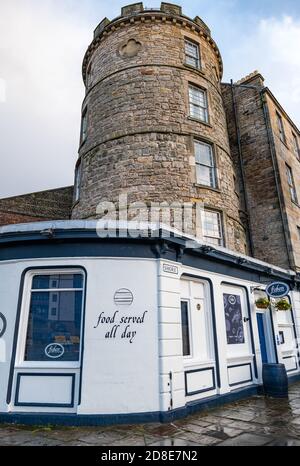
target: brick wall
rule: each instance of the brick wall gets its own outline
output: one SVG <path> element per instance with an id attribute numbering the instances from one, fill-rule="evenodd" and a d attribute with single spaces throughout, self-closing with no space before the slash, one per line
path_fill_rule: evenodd
<path id="1" fill-rule="evenodd" d="M 0 225 L 35 222 L 36 221 L 63 219 L 69 219 L 73 200 L 73 186 L 38 192 L 4 199 L 0 199 Z"/>

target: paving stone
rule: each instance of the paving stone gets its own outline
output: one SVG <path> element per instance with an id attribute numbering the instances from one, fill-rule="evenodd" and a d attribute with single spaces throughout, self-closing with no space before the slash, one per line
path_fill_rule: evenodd
<path id="1" fill-rule="evenodd" d="M 171 439 L 162 439 L 152 443 L 148 445 L 150 446 L 197 446 L 199 445 L 193 442 L 178 438 L 173 438 Z"/>
<path id="2" fill-rule="evenodd" d="M 65 445 L 90 446 L 88 445 L 126 446 L 151 445 L 155 446 L 222 445 L 289 445 L 299 445 L 300 439 L 300 382 L 294 388 L 297 397 L 290 402 L 285 400 L 267 399 L 260 397 L 256 397 L 227 405 L 207 412 L 198 413 L 168 424 L 152 423 L 141 425 L 126 425 L 102 427 L 72 427 L 0 425 L 0 446 L 15 445 L 34 445 L 38 446 Z"/>
<path id="3" fill-rule="evenodd" d="M 249 433 L 244 433 L 234 438 L 228 439 L 223 442 L 222 442 L 218 445 L 222 446 L 260 446 L 265 445 L 271 441 L 273 437 L 261 436 Z"/>

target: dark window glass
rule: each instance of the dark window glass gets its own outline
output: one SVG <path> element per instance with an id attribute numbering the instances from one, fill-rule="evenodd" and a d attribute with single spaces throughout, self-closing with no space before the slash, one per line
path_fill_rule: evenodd
<path id="1" fill-rule="evenodd" d="M 188 304 L 186 301 L 182 301 L 181 304 L 181 316 L 182 334 L 183 352 L 183 356 L 189 356 L 190 354 L 190 348 L 189 329 L 189 325 L 188 308 Z"/>
<path id="2" fill-rule="evenodd" d="M 242 313 L 241 301 L 240 296 L 236 295 L 223 294 L 226 326 L 227 340 L 227 344 L 240 344 L 245 343 L 244 330 L 243 324 Z"/>
<path id="3" fill-rule="evenodd" d="M 26 343 L 25 354 L 25 361 L 78 361 L 80 349 L 81 323 L 83 291 L 79 289 L 83 284 L 83 276 L 80 274 L 62 274 L 58 275 L 38 275 L 33 278 Z M 56 304 L 54 308 L 53 304 L 54 300 Z M 51 289 L 56 288 L 54 293 Z M 56 296 L 55 300 L 52 299 Z"/>
<path id="4" fill-rule="evenodd" d="M 83 278 L 82 274 L 50 274 L 48 275 L 37 275 L 33 277 L 32 286 L 32 290 L 39 289 L 57 289 L 55 288 L 65 289 L 82 288 L 83 284 Z"/>

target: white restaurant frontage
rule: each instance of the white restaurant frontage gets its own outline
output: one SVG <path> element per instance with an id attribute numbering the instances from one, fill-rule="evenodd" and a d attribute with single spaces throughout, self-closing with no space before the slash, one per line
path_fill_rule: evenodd
<path id="1" fill-rule="evenodd" d="M 131 238 L 124 235 L 116 238 L 99 238 L 94 221 L 62 221 L 0 227 L 0 421 L 5 422 L 78 424 L 99 424 L 171 420 L 207 406 L 212 406 L 257 393 L 262 385 L 262 363 L 284 363 L 291 382 L 300 376 L 298 340 L 300 329 L 300 305 L 299 278 L 294 272 L 281 269 L 248 257 L 239 255 L 220 247 L 209 247 L 199 242 L 191 249 L 189 238 L 167 235 L 161 230 L 151 237 Z M 266 285 L 274 281 L 285 282 L 290 288 L 289 298 L 293 309 L 286 311 L 257 309 L 255 302 L 258 296 L 263 296 Z"/>

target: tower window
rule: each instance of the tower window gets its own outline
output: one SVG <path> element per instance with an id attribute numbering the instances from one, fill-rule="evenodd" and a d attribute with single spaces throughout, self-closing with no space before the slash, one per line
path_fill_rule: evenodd
<path id="1" fill-rule="evenodd" d="M 196 164 L 196 175 L 197 183 L 203 185 L 211 187 L 216 188 L 216 169 L 215 167 L 213 150 L 211 145 L 198 141 L 194 141 L 194 145 Z"/>
<path id="2" fill-rule="evenodd" d="M 74 194 L 74 202 L 76 202 L 79 200 L 80 196 L 81 178 L 81 163 L 78 164 L 80 165 L 77 165 L 75 173 Z"/>
<path id="3" fill-rule="evenodd" d="M 200 62 L 200 58 L 199 45 L 191 41 L 186 39 L 185 42 L 185 62 L 186 64 L 194 67 L 200 69 L 201 65 Z"/>
<path id="4" fill-rule="evenodd" d="M 284 130 L 283 121 L 281 116 L 277 111 L 276 113 L 277 118 L 277 122 L 279 133 L 280 139 L 282 142 L 286 142 L 285 132 Z"/>
<path id="5" fill-rule="evenodd" d="M 87 109 L 86 107 L 83 111 L 82 115 L 81 130 L 81 134 L 80 141 L 81 145 L 86 139 L 87 135 Z"/>
<path id="6" fill-rule="evenodd" d="M 293 132 L 292 136 L 293 140 L 293 144 L 294 152 L 298 160 L 300 161 L 300 151 L 299 142 L 297 137 Z"/>
<path id="7" fill-rule="evenodd" d="M 194 118 L 204 122 L 208 122 L 208 114 L 207 95 L 206 91 L 197 87 L 193 85 L 189 85 L 189 98 L 190 112 L 190 116 Z"/>
<path id="8" fill-rule="evenodd" d="M 293 173 L 291 167 L 290 168 L 287 164 L 286 167 L 288 184 L 292 201 L 296 203 L 298 203 L 298 201 L 296 189 L 294 181 Z"/>
<path id="9" fill-rule="evenodd" d="M 205 209 L 202 213 L 202 221 L 203 237 L 204 241 L 210 244 L 214 245 L 223 246 L 224 242 L 222 231 L 222 225 L 221 216 L 220 212 L 213 211 Z"/>

